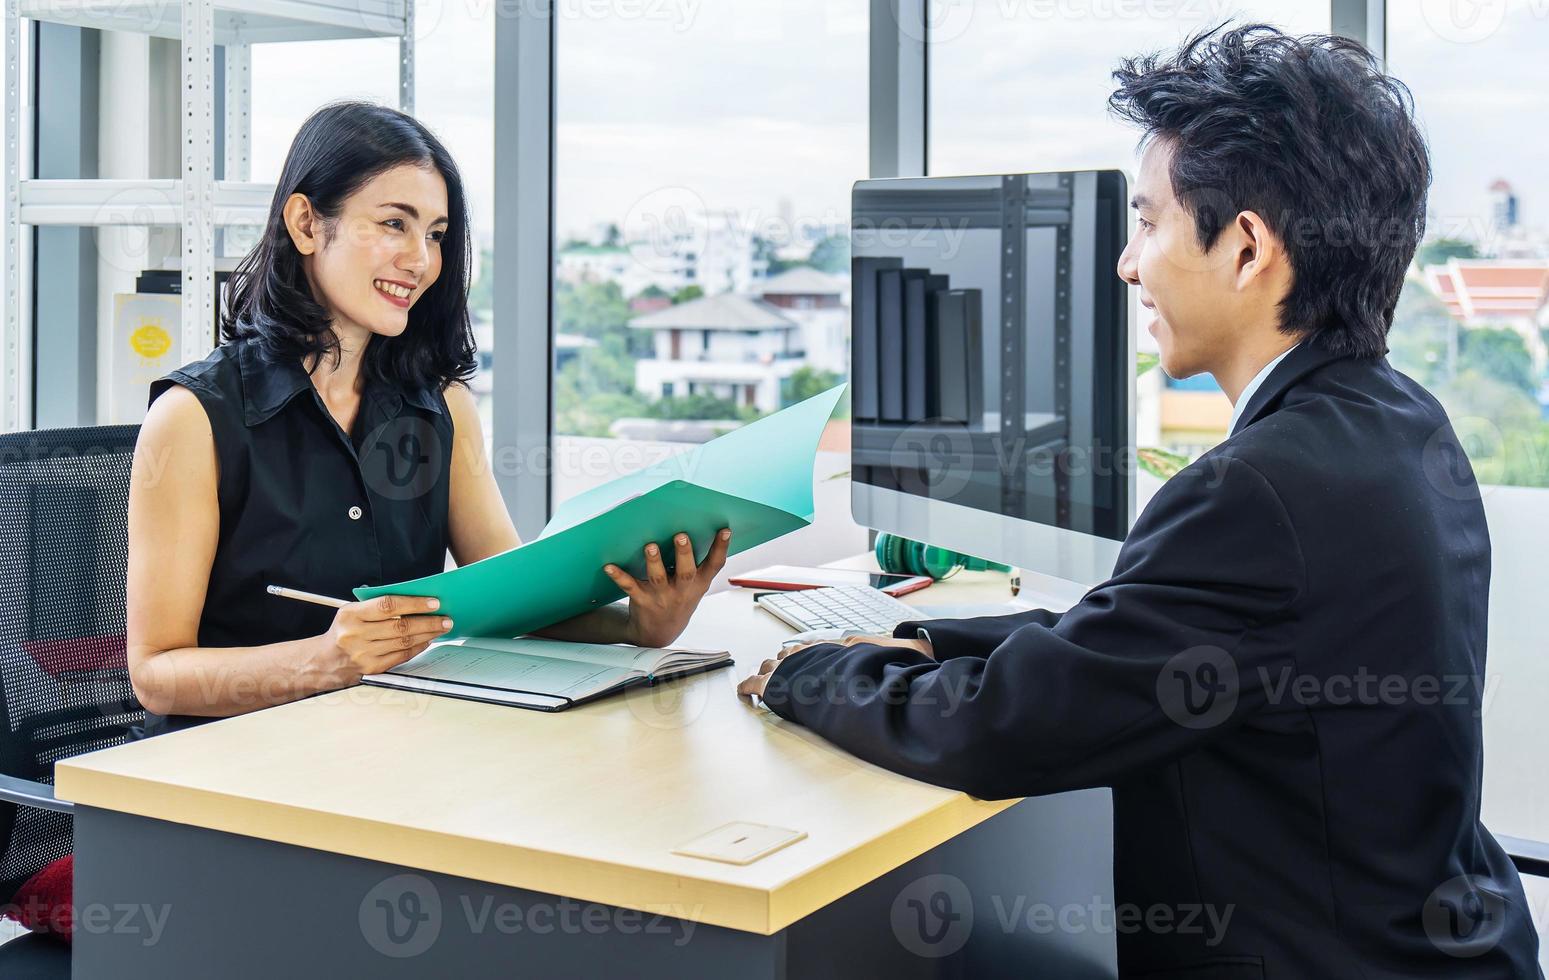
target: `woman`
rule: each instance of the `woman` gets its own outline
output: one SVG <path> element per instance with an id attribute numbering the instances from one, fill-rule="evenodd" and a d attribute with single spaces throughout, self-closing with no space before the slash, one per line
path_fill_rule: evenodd
<path id="1" fill-rule="evenodd" d="M 146 736 L 343 687 L 418 655 L 451 626 L 427 597 L 384 597 L 334 608 L 269 595 L 270 583 L 346 598 L 353 586 L 406 580 L 443 571 L 447 549 L 461 566 L 520 545 L 487 460 L 474 399 L 465 384 L 476 364 L 466 304 L 471 248 L 460 174 L 446 150 L 424 126 L 398 111 L 366 103 L 340 103 L 318 110 L 298 131 L 276 189 L 263 240 L 237 267 L 219 348 L 153 383 L 130 486 L 126 649 L 134 689 L 148 712 Z M 646 545 L 646 582 L 610 564 L 605 570 L 628 596 L 627 608 L 605 607 L 544 631 L 560 638 L 663 646 L 677 637 L 726 557 L 730 531 L 722 530 L 697 567 L 687 535 L 676 535 L 676 575 L 669 575 L 654 543 Z"/>

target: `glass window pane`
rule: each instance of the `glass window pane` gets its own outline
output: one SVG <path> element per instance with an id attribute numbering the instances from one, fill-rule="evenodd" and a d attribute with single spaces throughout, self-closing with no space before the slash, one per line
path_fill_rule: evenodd
<path id="1" fill-rule="evenodd" d="M 647 5 L 631 16 L 626 5 L 603 5 L 556 20 L 555 417 L 553 500 L 557 503 L 585 489 L 843 381 L 848 373 L 848 218 L 850 185 L 867 174 L 867 23 L 864 4 L 746 0 L 735 4 Z M 756 561 L 810 564 L 865 550 L 865 535 L 849 518 L 848 419 L 831 423 L 817 460 L 817 525 L 760 550 Z"/>
<path id="2" fill-rule="evenodd" d="M 459 168 L 468 202 L 473 253 L 468 306 L 478 352 L 478 371 L 469 384 L 477 400 L 487 450 L 492 442 L 493 332 L 493 191 L 494 5 L 417 2 L 415 28 L 415 116 L 443 142 Z M 251 180 L 276 182 L 293 138 L 307 116 L 326 103 L 346 99 L 363 99 L 395 107 L 399 105 L 398 40 L 369 39 L 252 44 Z M 228 255 L 240 255 L 251 242 L 228 232 Z M 448 554 L 447 568 L 456 565 Z"/>
<path id="3" fill-rule="evenodd" d="M 1107 114 L 1112 72 L 1122 57 L 1175 47 L 1188 35 L 1231 18 L 1243 23 L 1266 22 L 1298 34 L 1329 30 L 1329 4 L 1299 0 L 1234 0 L 1224 3 L 1160 2 L 1135 3 L 1075 2 L 1048 3 L 978 0 L 972 3 L 932 3 L 929 109 L 929 172 L 934 175 L 1000 173 L 1085 168 L 1120 168 L 1134 176 L 1138 132 Z M 1194 457 L 1224 438 L 1232 406 L 1208 376 L 1171 385 L 1147 355 L 1155 355 L 1155 339 L 1145 330 L 1151 314 L 1141 308 L 1137 344 L 1146 368 L 1137 385 L 1137 443 Z M 1141 508 L 1160 485 L 1156 455 L 1142 452 L 1136 505 Z"/>
<path id="4" fill-rule="evenodd" d="M 1323 32 L 1329 29 L 1329 4 L 1301 0 L 1231 0 L 1225 3 L 1165 2 L 1124 3 L 1093 0 L 1058 2 L 979 0 L 972 3 L 931 2 L 929 168 L 931 174 L 1001 173 L 1091 167 L 1134 167 L 1135 129 L 1107 116 L 1107 99 L 1113 87 L 1111 73 L 1122 57 L 1174 47 L 1190 33 L 1230 20 L 1267 22 L 1291 32 Z"/>
<path id="5" fill-rule="evenodd" d="M 1428 139 L 1434 169 L 1427 234 L 1401 298 L 1390 340 L 1390 361 L 1436 394 L 1461 436 L 1481 483 L 1491 531 L 1492 569 L 1486 709 L 1485 820 L 1497 832 L 1549 841 L 1549 781 L 1544 780 L 1543 747 L 1549 739 L 1541 698 L 1549 686 L 1549 664 L 1542 655 L 1542 563 L 1549 546 L 1549 488 L 1549 423 L 1546 418 L 1545 332 L 1549 319 L 1549 177 L 1541 163 L 1549 149 L 1549 130 L 1527 121 L 1549 118 L 1549 92 L 1542 84 L 1540 62 L 1549 45 L 1549 10 L 1532 0 L 1486 4 L 1389 4 L 1389 69 L 1410 86 Z"/>

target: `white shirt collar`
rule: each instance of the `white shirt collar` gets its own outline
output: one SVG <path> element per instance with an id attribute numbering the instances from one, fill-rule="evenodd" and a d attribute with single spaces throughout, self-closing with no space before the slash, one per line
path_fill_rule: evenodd
<path id="1" fill-rule="evenodd" d="M 1248 383 L 1240 394 L 1234 405 L 1227 432 L 1229 437 L 1234 433 L 1238 422 L 1250 398 L 1265 379 L 1280 362 L 1301 343 L 1299 341 L 1264 365 L 1260 370 Z"/>

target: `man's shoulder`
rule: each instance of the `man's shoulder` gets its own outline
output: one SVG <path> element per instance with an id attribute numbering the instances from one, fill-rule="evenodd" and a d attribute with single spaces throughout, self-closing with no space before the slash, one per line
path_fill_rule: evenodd
<path id="1" fill-rule="evenodd" d="M 1424 387 L 1391 367 L 1385 359 L 1348 359 L 1332 362 L 1286 391 L 1276 407 L 1201 456 L 1195 463 L 1219 474 L 1231 461 L 1245 465 L 1269 484 L 1283 500 L 1336 506 L 1341 499 L 1368 492 L 1410 492 L 1425 465 L 1426 453 L 1434 453 L 1436 440 L 1453 438 L 1445 410 Z"/>
<path id="2" fill-rule="evenodd" d="M 1347 357 L 1329 361 L 1280 392 L 1272 409 L 1241 428 L 1222 445 L 1246 456 L 1283 446 L 1287 438 L 1307 437 L 1329 446 L 1345 441 L 1356 443 L 1382 432 L 1390 434 L 1410 427 L 1433 428 L 1447 418 L 1438 401 L 1421 385 L 1392 367 L 1386 359 Z"/>

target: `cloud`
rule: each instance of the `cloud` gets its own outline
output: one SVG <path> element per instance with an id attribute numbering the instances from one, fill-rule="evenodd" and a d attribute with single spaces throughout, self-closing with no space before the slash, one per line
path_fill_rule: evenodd
<path id="1" fill-rule="evenodd" d="M 785 197 L 803 214 L 847 209 L 850 183 L 867 168 L 867 34 L 863 0 L 739 0 L 735 3 L 577 3 L 557 26 L 558 222 L 561 233 L 620 218 L 634 202 L 660 186 L 689 186 L 716 207 L 773 209 Z M 1086 166 L 1134 166 L 1135 133 L 1105 115 L 1110 72 L 1121 56 L 1174 45 L 1183 34 L 1226 16 L 1268 20 L 1299 32 L 1327 30 L 1327 5 L 1297 0 L 1057 0 L 978 0 L 962 34 L 931 51 L 931 171 L 976 173 Z M 1391 3 L 1388 16 L 1391 69 L 1412 86 L 1437 165 L 1432 210 L 1451 215 L 1487 213 L 1486 186 L 1499 175 L 1516 183 L 1530 221 L 1549 209 L 1541 162 L 1549 149 L 1549 131 L 1534 122 L 1549 116 L 1537 54 L 1549 48 L 1549 21 L 1524 5 L 1490 38 L 1469 46 L 1439 39 L 1411 4 Z M 488 236 L 493 194 L 493 3 L 483 0 L 431 0 L 439 17 L 419 43 L 417 114 L 446 141 L 466 175 L 478 233 Z M 274 180 L 296 127 L 314 107 L 338 97 L 361 96 L 397 104 L 397 43 L 369 40 L 254 45 L 254 180 Z M 1050 17 L 1049 11 L 1075 11 L 1079 16 Z"/>

